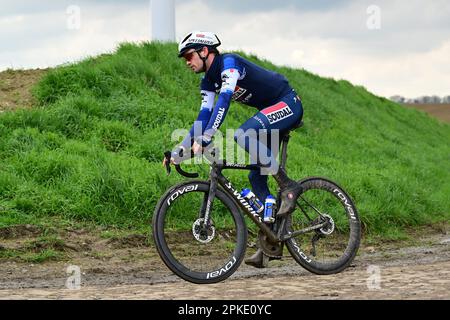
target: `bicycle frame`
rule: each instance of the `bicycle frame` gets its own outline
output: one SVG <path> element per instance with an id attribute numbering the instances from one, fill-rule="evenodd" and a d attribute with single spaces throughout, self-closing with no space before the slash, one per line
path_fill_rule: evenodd
<path id="1" fill-rule="evenodd" d="M 218 183 L 228 195 L 233 198 L 246 215 L 264 232 L 270 242 L 276 243 L 281 241 L 285 241 L 293 237 L 322 228 L 327 224 L 325 223 L 319 224 L 285 235 L 280 234 L 284 229 L 286 221 L 286 217 L 278 217 L 273 225 L 268 225 L 263 221 L 261 217 L 250 205 L 247 201 L 225 176 L 221 172 L 226 169 L 251 170 L 259 170 L 262 168 L 258 165 L 227 164 L 225 160 L 215 161 L 213 155 L 213 159 L 207 157 L 210 162 L 211 167 L 210 178 L 210 188 L 207 197 L 203 203 L 199 216 L 209 223 L 209 218 Z M 289 132 L 282 137 L 281 160 L 280 167 L 284 168 L 287 160 L 287 147 L 290 137 Z M 179 165 L 175 165 L 176 169 L 181 175 L 192 178 L 198 177 L 198 174 L 188 173 L 181 169 Z M 281 196 L 281 191 L 279 189 L 276 202 L 279 208 Z M 170 163 L 170 152 L 166 152 L 165 155 Z M 168 172 L 170 172 L 170 166 L 166 165 L 168 168 Z M 320 215 L 322 214 L 314 208 Z M 274 226 L 273 230 L 270 228 Z"/>
<path id="2" fill-rule="evenodd" d="M 209 216 L 212 206 L 212 202 L 215 197 L 218 183 L 228 195 L 233 198 L 243 211 L 265 234 L 270 242 L 276 243 L 281 241 L 285 241 L 293 237 L 322 228 L 326 225 L 326 222 L 285 235 L 280 234 L 284 229 L 286 221 L 286 217 L 279 217 L 279 220 L 274 223 L 275 230 L 271 230 L 271 225 L 267 225 L 262 219 L 260 215 L 253 209 L 247 201 L 225 176 L 222 174 L 222 170 L 227 169 L 254 170 L 260 168 L 258 165 L 252 165 L 228 164 L 224 161 L 223 164 L 211 163 L 210 184 L 210 189 L 207 197 L 206 206 L 203 206 L 201 212 L 205 211 L 204 216 L 205 221 L 209 221 Z M 277 203 L 279 199 L 279 193 L 278 195 Z"/>
<path id="3" fill-rule="evenodd" d="M 246 215 L 266 234 L 270 241 L 275 242 L 280 242 L 280 235 L 275 233 L 271 230 L 270 226 L 264 223 L 261 216 L 253 209 L 247 201 L 225 176 L 222 174 L 222 170 L 227 169 L 252 170 L 259 169 L 260 167 L 256 165 L 226 164 L 225 160 L 223 164 L 211 163 L 210 184 L 210 188 L 206 202 L 205 215 L 204 214 L 205 221 L 209 221 L 209 216 L 218 183 L 228 195 L 233 198 Z M 279 230 L 283 230 L 283 228 L 279 228 Z M 284 218 L 281 222 L 284 223 Z"/>

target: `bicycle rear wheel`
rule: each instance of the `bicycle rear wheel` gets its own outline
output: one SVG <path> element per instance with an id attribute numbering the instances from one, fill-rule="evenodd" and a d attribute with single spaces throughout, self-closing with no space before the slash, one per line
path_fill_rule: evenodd
<path id="1" fill-rule="evenodd" d="M 317 274 L 331 274 L 340 272 L 350 264 L 356 255 L 360 243 L 361 233 L 361 223 L 354 203 L 344 190 L 335 183 L 325 178 L 311 177 L 299 182 L 302 190 L 297 200 L 297 205 L 295 211 L 287 217 L 285 233 L 291 233 L 320 224 L 325 224 L 322 228 L 298 235 L 286 241 L 287 248 L 297 262 L 310 272 Z"/>
<path id="2" fill-rule="evenodd" d="M 180 277 L 190 282 L 197 283 L 214 283 L 225 280 L 236 270 L 244 258 L 247 239 L 247 231 L 244 220 L 236 205 L 222 190 L 218 189 L 210 211 L 210 225 L 205 224 L 204 215 L 209 189 L 209 183 L 202 181 L 190 181 L 178 185 L 170 189 L 160 200 L 155 210 L 153 218 L 153 235 L 158 253 L 168 268 Z"/>

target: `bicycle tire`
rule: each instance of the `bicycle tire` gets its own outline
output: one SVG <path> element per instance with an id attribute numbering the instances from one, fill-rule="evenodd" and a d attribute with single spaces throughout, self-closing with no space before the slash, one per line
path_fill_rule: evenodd
<path id="1" fill-rule="evenodd" d="M 216 196 L 213 203 L 213 211 L 218 201 L 226 208 L 231 215 L 235 228 L 236 243 L 233 251 L 228 259 L 220 266 L 211 270 L 192 270 L 176 257 L 176 255 L 167 243 L 164 225 L 168 211 L 173 204 L 189 194 L 202 192 L 203 196 L 208 194 L 209 188 L 209 182 L 203 181 L 189 181 L 178 184 L 167 191 L 160 199 L 155 209 L 152 222 L 153 226 L 153 237 L 158 252 L 161 258 L 167 267 L 178 276 L 187 281 L 198 284 L 205 284 L 216 283 L 224 280 L 234 273 L 241 263 L 245 255 L 247 240 L 247 228 L 243 217 L 239 209 L 233 201 L 232 198 L 219 188 L 216 189 Z M 214 220 L 213 212 L 210 217 Z M 180 190 L 184 190 L 181 194 Z"/>
<path id="2" fill-rule="evenodd" d="M 318 177 L 309 177 L 298 182 L 301 188 L 301 192 L 298 196 L 296 210 L 299 210 L 298 200 L 311 190 L 323 192 L 330 199 L 336 199 L 336 206 L 341 205 L 344 210 L 341 213 L 345 212 L 346 218 L 342 217 L 339 219 L 348 221 L 348 234 L 338 235 L 344 239 L 348 237 L 345 249 L 337 260 L 323 262 L 317 261 L 315 256 L 311 253 L 305 253 L 308 243 L 304 242 L 299 244 L 300 240 L 296 237 L 287 240 L 286 245 L 292 257 L 303 267 L 307 270 L 315 274 L 324 275 L 338 273 L 348 267 L 355 257 L 359 247 L 361 236 L 361 222 L 356 208 L 350 196 L 339 186 L 334 182 L 326 178 Z M 285 229 L 285 233 L 287 233 L 295 231 L 293 227 L 295 218 L 294 213 L 288 215 Z M 327 235 L 319 235 L 326 239 Z"/>

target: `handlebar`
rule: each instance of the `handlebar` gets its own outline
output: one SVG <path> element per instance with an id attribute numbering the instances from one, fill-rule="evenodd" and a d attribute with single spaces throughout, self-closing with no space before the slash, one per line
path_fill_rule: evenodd
<path id="1" fill-rule="evenodd" d="M 181 168 L 179 164 L 174 166 L 176 170 L 179 174 L 188 178 L 195 178 L 199 177 L 199 174 L 197 173 L 190 173 L 185 171 Z"/>
<path id="2" fill-rule="evenodd" d="M 199 177 L 199 174 L 197 173 L 190 173 L 185 171 L 181 168 L 180 164 L 176 164 L 174 165 L 176 170 L 179 174 L 188 178 L 195 178 Z M 171 152 L 169 151 L 165 151 L 164 154 L 166 161 L 166 167 L 167 175 L 169 175 L 171 171 L 170 162 L 171 156 Z M 180 152 L 180 157 L 183 157 L 182 152 Z M 192 151 L 191 153 L 191 157 L 195 156 L 194 155 Z"/>

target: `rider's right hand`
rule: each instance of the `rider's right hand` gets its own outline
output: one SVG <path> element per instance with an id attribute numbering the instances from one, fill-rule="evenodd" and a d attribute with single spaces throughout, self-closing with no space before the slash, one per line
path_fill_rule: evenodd
<path id="1" fill-rule="evenodd" d="M 164 168 L 166 166 L 168 161 L 167 160 L 164 156 L 163 162 L 162 163 Z M 170 164 L 174 165 L 175 164 L 174 159 L 172 156 L 170 159 Z"/>
<path id="2" fill-rule="evenodd" d="M 185 148 L 181 146 L 180 146 L 176 148 L 171 152 L 170 164 L 175 165 L 180 164 Z M 163 166 L 166 166 L 168 161 L 166 157 L 165 157 L 163 161 Z"/>

